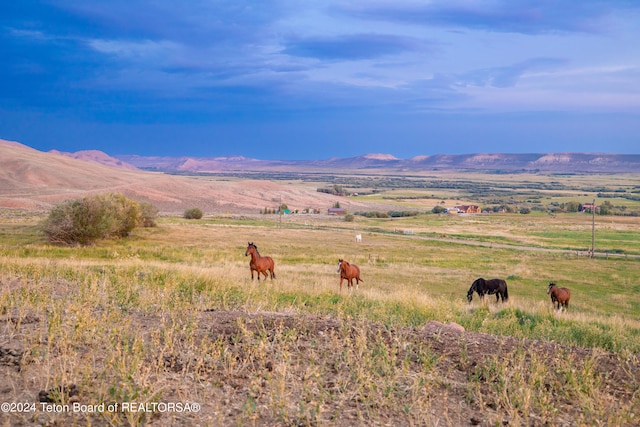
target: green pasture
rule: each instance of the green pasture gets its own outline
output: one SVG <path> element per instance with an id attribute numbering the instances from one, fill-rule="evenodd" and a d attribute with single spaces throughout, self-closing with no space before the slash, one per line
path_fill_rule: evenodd
<path id="1" fill-rule="evenodd" d="M 576 252 L 590 245 L 590 221 L 586 216 L 509 215 L 450 216 L 426 215 L 386 220 L 358 218 L 352 224 L 340 218 L 326 219 L 311 226 L 301 217 L 282 222 L 275 216 L 233 217 L 208 217 L 199 221 L 163 216 L 157 228 L 137 229 L 126 239 L 107 241 L 88 247 L 64 247 L 47 244 L 38 230 L 37 216 L 0 221 L 0 280 L 4 283 L 28 283 L 34 286 L 4 286 L 0 293 L 2 311 L 47 312 L 56 301 L 56 284 L 73 290 L 73 301 L 80 304 L 99 290 L 113 310 L 158 313 L 168 310 L 190 312 L 216 309 L 308 313 L 369 320 L 392 326 L 421 327 L 426 321 L 457 322 L 469 330 L 599 348 L 619 352 L 640 352 L 640 260 L 628 254 L 639 254 L 640 228 L 630 219 L 609 218 L 606 226 L 597 219 L 596 249 L 607 246 L 616 255 L 590 258 Z M 475 294 L 472 304 L 467 304 L 466 293 L 473 279 L 499 277 L 508 281 L 510 298 L 507 304 L 497 304 L 492 296 L 482 303 Z M 272 256 L 276 263 L 276 281 L 251 281 L 245 249 L 248 241 L 255 242 L 262 254 Z M 339 257 L 361 266 L 363 282 L 358 290 L 348 291 L 345 283 L 341 292 L 336 268 Z M 553 311 L 545 289 L 550 281 L 571 289 L 572 297 L 568 312 Z M 364 242 L 355 244 L 354 233 L 362 233 Z"/>

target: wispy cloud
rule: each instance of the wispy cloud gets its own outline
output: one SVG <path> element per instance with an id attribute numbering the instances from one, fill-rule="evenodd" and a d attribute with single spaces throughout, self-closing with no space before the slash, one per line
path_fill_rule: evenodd
<path id="1" fill-rule="evenodd" d="M 281 52 L 290 55 L 322 59 L 355 60 L 376 58 L 408 52 L 429 49 L 428 45 L 422 41 L 412 38 L 393 35 L 377 34 L 348 34 L 334 37 L 300 37 L 287 39 L 287 47 Z"/>
<path id="2" fill-rule="evenodd" d="M 615 1 L 591 0 L 578 1 L 570 0 L 500 0 L 485 1 L 464 0 L 436 0 L 427 2 L 399 2 L 389 1 L 359 2 L 335 5 L 335 10 L 360 19 L 401 22 L 424 26 L 436 26 L 463 29 L 478 29 L 490 31 L 536 34 L 554 32 L 571 32 L 600 33 L 608 30 L 608 19 L 613 9 L 627 9 L 636 10 L 640 9 L 640 4 L 631 0 Z"/>
<path id="3" fill-rule="evenodd" d="M 551 58 L 533 58 L 526 61 L 507 66 L 503 66 L 470 71 L 466 73 L 458 75 L 458 80 L 457 84 L 463 86 L 471 85 L 480 86 L 490 86 L 498 88 L 506 88 L 515 86 L 522 75 L 528 73 L 549 70 L 555 70 L 567 63 L 565 59 Z"/>

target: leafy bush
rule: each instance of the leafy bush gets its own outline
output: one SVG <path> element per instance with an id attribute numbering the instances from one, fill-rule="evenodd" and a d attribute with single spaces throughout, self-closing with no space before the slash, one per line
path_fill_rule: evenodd
<path id="1" fill-rule="evenodd" d="M 347 190 L 345 189 L 340 185 L 335 184 L 331 187 L 327 188 L 318 188 L 316 192 L 320 192 L 339 196 L 347 196 L 348 194 Z"/>
<path id="2" fill-rule="evenodd" d="M 356 212 L 356 215 L 363 216 L 367 218 L 389 218 L 389 214 L 387 212 L 377 211 L 367 211 L 365 212 Z"/>
<path id="3" fill-rule="evenodd" d="M 388 215 L 393 218 L 406 217 L 411 217 L 416 216 L 420 213 L 416 211 L 390 211 L 389 210 Z"/>
<path id="4" fill-rule="evenodd" d="M 184 211 L 184 218 L 189 219 L 201 219 L 203 215 L 203 212 L 198 208 L 191 208 Z"/>
<path id="5" fill-rule="evenodd" d="M 140 221 L 140 226 L 145 227 L 156 227 L 157 225 L 156 220 L 158 216 L 159 212 L 158 208 L 152 204 L 148 202 L 139 202 L 140 214 L 141 214 Z"/>
<path id="6" fill-rule="evenodd" d="M 103 195 L 91 196 L 80 199 L 66 201 L 54 207 L 50 212 L 42 227 L 47 240 L 53 243 L 72 245 L 76 244 L 87 245 L 101 239 L 125 237 L 137 226 L 154 226 L 157 213 L 157 209 L 145 205 L 144 214 L 138 202 L 117 193 L 108 193 Z"/>

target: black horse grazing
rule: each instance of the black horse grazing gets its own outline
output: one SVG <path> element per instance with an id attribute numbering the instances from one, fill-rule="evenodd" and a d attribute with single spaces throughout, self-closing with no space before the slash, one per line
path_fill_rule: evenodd
<path id="1" fill-rule="evenodd" d="M 472 284 L 467 294 L 468 302 L 471 303 L 474 291 L 477 292 L 482 300 L 487 293 L 488 295 L 496 294 L 496 301 L 497 303 L 501 297 L 503 302 L 508 300 L 508 294 L 507 285 L 505 281 L 501 279 L 496 279 L 486 280 L 483 278 L 477 278 Z"/>

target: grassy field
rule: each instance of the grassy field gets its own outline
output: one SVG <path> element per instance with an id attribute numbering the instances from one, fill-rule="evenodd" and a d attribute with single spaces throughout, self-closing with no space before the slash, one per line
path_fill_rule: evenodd
<path id="1" fill-rule="evenodd" d="M 74 422 L 84 425 L 168 425 L 198 421 L 202 425 L 246 425 L 268 423 L 279 425 L 339 425 L 340 412 L 350 415 L 342 425 L 388 424 L 400 418 L 406 425 L 437 422 L 453 426 L 465 416 L 452 409 L 448 419 L 433 414 L 438 394 L 462 386 L 465 399 L 454 406 L 489 407 L 486 423 L 508 420 L 513 424 L 558 424 L 566 420 L 547 406 L 551 398 L 580 399 L 576 407 L 584 425 L 633 425 L 639 415 L 638 354 L 640 350 L 640 244 L 640 217 L 596 217 L 596 258 L 583 256 L 591 243 L 591 216 L 580 214 L 421 215 L 394 219 L 370 219 L 357 216 L 353 222 L 321 215 L 273 216 L 208 216 L 199 221 L 165 216 L 156 228 L 138 229 L 128 238 L 85 247 L 63 247 L 47 244 L 38 229 L 41 216 L 18 211 L 3 215 L 0 224 L 0 295 L 3 365 L 6 376 L 1 393 L 4 401 L 36 402 L 42 391 L 53 406 L 105 402 L 186 400 L 203 403 L 203 413 L 154 415 L 143 412 L 102 412 L 73 417 L 66 411 L 47 413 L 39 406 L 35 412 L 2 415 L 7 426 Z M 557 359 L 552 369 L 541 355 L 517 346 L 508 362 L 486 354 L 472 365 L 467 344 L 454 356 L 470 373 L 464 386 L 448 384 L 436 368 L 446 362 L 427 346 L 406 347 L 383 331 L 399 331 L 396 337 L 416 331 L 432 320 L 459 324 L 469 331 L 591 349 L 598 354 L 606 353 L 628 368 L 624 400 L 613 411 L 609 397 L 603 399 L 604 373 L 594 370 L 594 358 L 575 366 Z M 342 322 L 331 334 L 309 336 L 306 323 L 248 326 L 234 319 L 234 332 L 225 342 L 203 332 L 207 312 L 280 313 L 299 319 L 308 316 Z M 475 277 L 507 279 L 509 303 L 497 304 L 493 298 L 467 303 L 466 292 Z M 261 253 L 276 259 L 276 281 L 251 281 L 245 247 L 255 241 Z M 336 270 L 339 257 L 360 265 L 364 282 L 356 291 L 339 290 Z M 569 311 L 554 311 L 545 290 L 551 281 L 572 290 Z M 486 382 L 486 377 L 512 378 L 524 369 L 529 395 L 515 385 Z M 355 366 L 342 384 L 339 363 Z M 362 233 L 364 242 L 355 244 L 354 234 Z M 331 384 L 321 382 L 323 375 L 334 378 Z M 241 396 L 232 402 L 226 395 Z"/>

